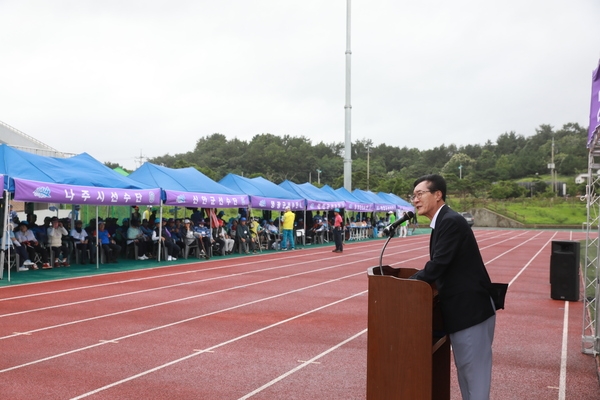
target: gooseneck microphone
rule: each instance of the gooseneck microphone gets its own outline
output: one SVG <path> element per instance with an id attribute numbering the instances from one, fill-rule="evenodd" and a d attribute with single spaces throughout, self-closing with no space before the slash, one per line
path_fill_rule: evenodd
<path id="1" fill-rule="evenodd" d="M 413 218 L 414 217 L 414 213 L 412 211 L 408 211 L 404 216 L 397 220 L 393 223 L 384 228 L 383 233 L 387 235 L 391 232 L 395 231 L 395 230 L 400 224 Z"/>

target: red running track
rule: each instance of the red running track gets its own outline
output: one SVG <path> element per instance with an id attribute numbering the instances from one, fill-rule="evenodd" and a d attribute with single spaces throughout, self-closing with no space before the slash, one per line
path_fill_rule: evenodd
<path id="1" fill-rule="evenodd" d="M 168 267 L 0 288 L 0 395 L 7 399 L 242 399 L 364 399 L 366 390 L 367 295 L 367 268 L 378 264 L 383 240 L 348 243 L 343 254 L 331 253 L 331 248 L 322 247 L 185 264 Z M 475 230 L 483 256 L 493 280 L 510 282 L 506 308 L 498 313 L 494 353 L 492 399 L 599 399 L 600 395 L 594 358 L 581 352 L 582 303 L 550 300 L 549 276 L 550 244 L 552 240 L 583 240 L 584 234 L 565 231 Z M 428 256 L 428 235 L 392 239 L 385 253 L 384 264 L 421 268 Z M 452 399 L 461 398 L 453 370 Z"/>

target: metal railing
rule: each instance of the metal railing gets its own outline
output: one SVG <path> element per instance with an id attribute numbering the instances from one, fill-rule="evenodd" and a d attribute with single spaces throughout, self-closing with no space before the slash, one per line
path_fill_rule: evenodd
<path id="1" fill-rule="evenodd" d="M 598 332 L 600 318 L 598 305 L 600 296 L 598 263 L 600 251 L 600 245 L 598 228 L 600 221 L 600 196 L 596 189 L 600 184 L 600 175 L 596 174 L 600 160 L 600 144 L 598 138 L 599 131 L 597 130 L 589 149 L 588 164 L 588 184 L 586 188 L 586 195 L 581 200 L 586 202 L 587 206 L 586 237 L 583 271 L 583 303 L 582 352 L 596 356 L 600 353 L 600 339 Z"/>

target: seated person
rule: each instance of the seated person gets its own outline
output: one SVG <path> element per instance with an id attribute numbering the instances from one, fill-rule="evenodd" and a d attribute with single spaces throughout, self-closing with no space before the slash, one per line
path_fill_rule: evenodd
<path id="1" fill-rule="evenodd" d="M 152 223 L 148 220 L 144 219 L 140 227 L 141 232 L 143 233 L 146 239 L 147 240 L 151 241 L 154 227 L 154 223 Z M 151 255 L 148 256 L 151 258 Z"/>
<path id="2" fill-rule="evenodd" d="M 242 251 L 246 254 L 249 254 L 251 249 L 253 250 L 250 233 L 250 229 L 249 228 L 245 217 L 241 217 L 236 229 L 236 237 L 241 246 Z"/>
<path id="3" fill-rule="evenodd" d="M 175 243 L 181 248 L 183 248 L 184 244 L 182 238 L 179 225 L 178 227 L 176 223 L 176 222 L 173 218 L 169 218 L 167 222 L 166 227 L 171 235 L 172 238 Z"/>
<path id="4" fill-rule="evenodd" d="M 178 245 L 173 240 L 170 233 L 166 228 L 164 221 L 161 228 L 161 221 L 158 217 L 155 221 L 155 228 L 153 231 L 152 242 L 157 243 L 160 241 L 161 246 L 164 246 L 167 250 L 167 261 L 174 261 L 178 258 L 180 253 L 180 249 Z"/>
<path id="5" fill-rule="evenodd" d="M 118 256 L 121 250 L 121 246 L 117 245 L 115 240 L 113 240 L 110 234 L 106 229 L 106 225 L 104 221 L 100 220 L 98 223 L 98 241 L 104 251 L 107 258 L 107 262 L 116 263 L 118 262 Z"/>
<path id="6" fill-rule="evenodd" d="M 224 225 L 224 221 L 221 219 L 219 222 L 219 226 L 216 231 L 215 240 L 222 242 L 221 247 L 221 254 L 223 255 L 232 253 L 235 242 L 227 232 Z"/>
<path id="7" fill-rule="evenodd" d="M 202 235 L 194 230 L 192 222 L 190 219 L 185 219 L 183 228 L 181 228 L 180 232 L 185 245 L 190 246 L 198 245 L 201 250 L 202 248 L 202 243 L 201 239 Z M 206 257 L 206 253 L 204 252 L 204 257 Z"/>
<path id="8" fill-rule="evenodd" d="M 26 248 L 28 255 L 27 261 L 35 260 L 35 255 L 36 253 L 40 255 L 42 262 L 42 269 L 48 269 L 52 268 L 49 263 L 48 254 L 47 250 L 40 245 L 32 231 L 28 230 L 28 223 L 24 221 L 19 224 L 19 231 L 15 233 L 17 240 Z M 38 269 L 37 265 L 33 263 L 32 268 L 34 269 Z"/>
<path id="9" fill-rule="evenodd" d="M 193 228 L 194 232 L 198 234 L 197 236 L 199 240 L 202 250 L 206 259 L 210 259 L 210 249 L 214 241 L 212 237 L 211 231 L 206 225 L 205 221 L 200 219 L 198 225 Z"/>
<path id="10" fill-rule="evenodd" d="M 76 220 L 74 226 L 71 231 L 71 236 L 73 239 L 76 251 L 81 251 L 82 256 L 81 263 L 86 264 L 89 262 L 91 264 L 95 263 L 96 255 L 96 248 L 90 240 L 88 234 L 86 230 L 82 228 L 82 220 Z M 89 255 L 91 259 L 88 260 L 88 249 L 89 251 Z"/>
<path id="11" fill-rule="evenodd" d="M 6 243 L 5 250 L 10 249 L 9 251 L 15 253 L 19 255 L 19 264 L 15 267 L 20 271 L 28 271 L 30 267 L 34 265 L 29 258 L 26 248 L 16 239 L 14 232 L 13 224 L 9 222 L 8 228 L 5 234 L 7 234 L 9 239 Z"/>
<path id="12" fill-rule="evenodd" d="M 258 218 L 252 218 L 251 217 L 249 226 L 250 230 L 250 233 L 251 245 L 254 253 L 256 253 L 257 249 L 260 248 L 259 235 L 260 231 L 262 231 L 262 227 L 260 225 L 258 221 Z"/>
<path id="13" fill-rule="evenodd" d="M 152 242 L 146 237 L 140 228 L 140 222 L 136 219 L 132 219 L 127 230 L 127 237 L 126 246 L 138 246 L 138 260 L 146 260 L 150 258 L 146 255 L 151 253 Z"/>
<path id="14" fill-rule="evenodd" d="M 267 242 L 268 249 L 272 249 L 274 244 L 278 241 L 279 235 L 278 227 L 273 224 L 273 220 L 269 219 L 269 220 L 265 222 L 262 232 L 268 239 L 268 244 Z"/>
<path id="15" fill-rule="evenodd" d="M 68 258 L 69 254 L 69 249 L 67 245 L 63 243 L 62 238 L 68 235 L 67 230 L 63 226 L 62 222 L 57 217 L 53 217 L 50 222 L 50 226 L 47 229 L 47 236 L 48 244 L 52 250 L 55 256 L 54 265 L 56 267 L 65 266 L 69 267 L 69 262 Z"/>

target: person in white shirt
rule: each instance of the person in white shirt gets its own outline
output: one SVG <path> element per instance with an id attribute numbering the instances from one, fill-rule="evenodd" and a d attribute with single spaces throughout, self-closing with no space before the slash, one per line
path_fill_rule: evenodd
<path id="1" fill-rule="evenodd" d="M 95 263 L 96 255 L 96 248 L 90 239 L 86 230 L 82 228 L 82 221 L 76 220 L 70 234 L 73 239 L 76 251 L 81 251 L 82 254 L 81 261 L 84 264 L 91 263 Z M 88 259 L 88 249 L 89 251 L 89 259 Z"/>
<path id="2" fill-rule="evenodd" d="M 6 250 L 10 248 L 10 251 L 15 253 L 19 255 L 19 265 L 15 267 L 20 271 L 28 271 L 30 267 L 35 264 L 30 260 L 27 252 L 24 246 L 17 240 L 13 231 L 14 226 L 11 222 L 7 226 L 7 230 L 5 234 L 8 239 L 7 240 L 4 249 Z"/>
<path id="3" fill-rule="evenodd" d="M 63 235 L 67 237 L 68 233 L 67 230 L 63 227 L 62 222 L 59 221 L 58 217 L 53 217 L 51 220 L 50 226 L 47 230 L 47 237 L 48 243 L 53 252 L 55 257 L 54 262 L 54 266 L 58 267 L 61 266 L 69 266 L 69 262 L 68 258 L 69 254 L 69 249 L 67 245 L 63 243 L 62 239 Z M 62 258 L 60 257 L 62 254 Z"/>
<path id="4" fill-rule="evenodd" d="M 42 262 L 42 269 L 48 269 L 52 268 L 49 263 L 47 250 L 41 246 L 35 237 L 34 233 L 28 229 L 28 224 L 26 221 L 22 221 L 19 225 L 19 231 L 15 233 L 17 239 L 26 249 L 29 255 L 28 260 L 32 260 L 35 259 L 35 253 L 38 253 L 40 255 Z M 38 269 L 37 265 L 33 264 L 31 268 Z"/>

